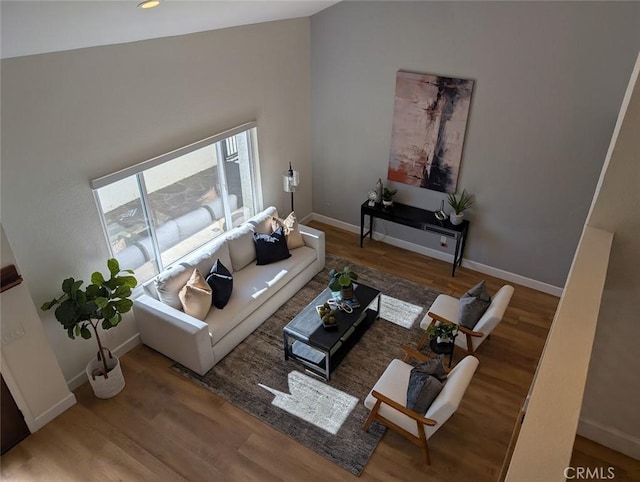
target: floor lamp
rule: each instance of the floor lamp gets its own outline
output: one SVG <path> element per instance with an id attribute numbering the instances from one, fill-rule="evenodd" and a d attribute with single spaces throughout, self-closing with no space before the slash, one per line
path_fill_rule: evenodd
<path id="1" fill-rule="evenodd" d="M 291 193 L 291 212 L 295 211 L 294 210 L 294 193 L 297 189 L 299 185 L 299 172 L 293 169 L 290 161 L 289 163 L 289 168 L 283 176 L 283 187 L 285 192 Z"/>

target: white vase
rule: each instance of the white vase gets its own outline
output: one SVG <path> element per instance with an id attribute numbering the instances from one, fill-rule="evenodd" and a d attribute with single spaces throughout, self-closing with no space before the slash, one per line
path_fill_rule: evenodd
<path id="1" fill-rule="evenodd" d="M 456 225 L 462 224 L 464 213 L 455 214 L 457 213 L 451 211 L 450 216 L 450 220 L 451 224 Z"/>
<path id="2" fill-rule="evenodd" d="M 97 398 L 106 399 L 116 396 L 125 387 L 125 383 L 118 357 L 112 354 L 112 358 L 106 357 L 108 372 L 108 379 L 101 375 L 92 376 L 94 369 L 102 368 L 102 362 L 95 358 L 86 366 L 86 373 L 94 393 Z"/>

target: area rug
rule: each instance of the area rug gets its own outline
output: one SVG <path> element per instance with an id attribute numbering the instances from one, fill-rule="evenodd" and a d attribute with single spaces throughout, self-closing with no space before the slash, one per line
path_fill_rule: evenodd
<path id="1" fill-rule="evenodd" d="M 393 275 L 358 265 L 332 255 L 326 255 L 326 269 L 316 276 L 228 355 L 203 377 L 179 364 L 174 364 L 172 368 L 197 383 L 356 475 L 360 475 L 384 432 L 384 428 L 377 424 L 372 425 L 370 432 L 363 432 L 362 427 L 369 413 L 362 401 L 393 358 L 402 358 L 401 344 L 416 344 L 421 335 L 420 321 L 439 293 L 428 288 Z M 381 318 L 374 323 L 332 373 L 330 383 L 307 373 L 302 365 L 293 360 L 284 361 L 282 328 L 327 286 L 330 268 L 341 268 L 348 264 L 359 276 L 359 281 L 383 292 Z"/>

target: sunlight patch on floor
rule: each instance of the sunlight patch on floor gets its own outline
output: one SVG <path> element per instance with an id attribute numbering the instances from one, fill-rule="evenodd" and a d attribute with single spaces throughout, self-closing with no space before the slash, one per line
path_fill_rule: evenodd
<path id="1" fill-rule="evenodd" d="M 420 320 L 420 316 L 424 307 L 400 300 L 387 295 L 381 294 L 381 301 L 380 316 L 381 318 L 408 329 L 410 329 L 414 324 Z M 374 300 L 370 306 L 371 308 L 376 309 L 377 300 Z"/>
<path id="2" fill-rule="evenodd" d="M 288 376 L 289 390 L 290 394 L 284 393 L 261 384 L 259 386 L 274 394 L 273 405 L 326 431 L 335 435 L 344 423 L 349 415 L 358 403 L 358 399 L 348 394 L 336 389 L 317 379 L 296 371 L 291 371 Z"/>

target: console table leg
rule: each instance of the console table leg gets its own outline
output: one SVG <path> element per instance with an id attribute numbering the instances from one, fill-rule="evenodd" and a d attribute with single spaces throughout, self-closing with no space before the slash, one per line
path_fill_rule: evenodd
<path id="1" fill-rule="evenodd" d="M 454 257 L 452 269 L 452 277 L 455 277 L 455 272 L 456 268 L 459 264 L 460 263 L 461 265 L 461 256 L 462 258 L 460 246 L 461 248 L 461 240 L 462 239 L 458 238 L 456 240 L 456 244 L 454 253 Z"/>

